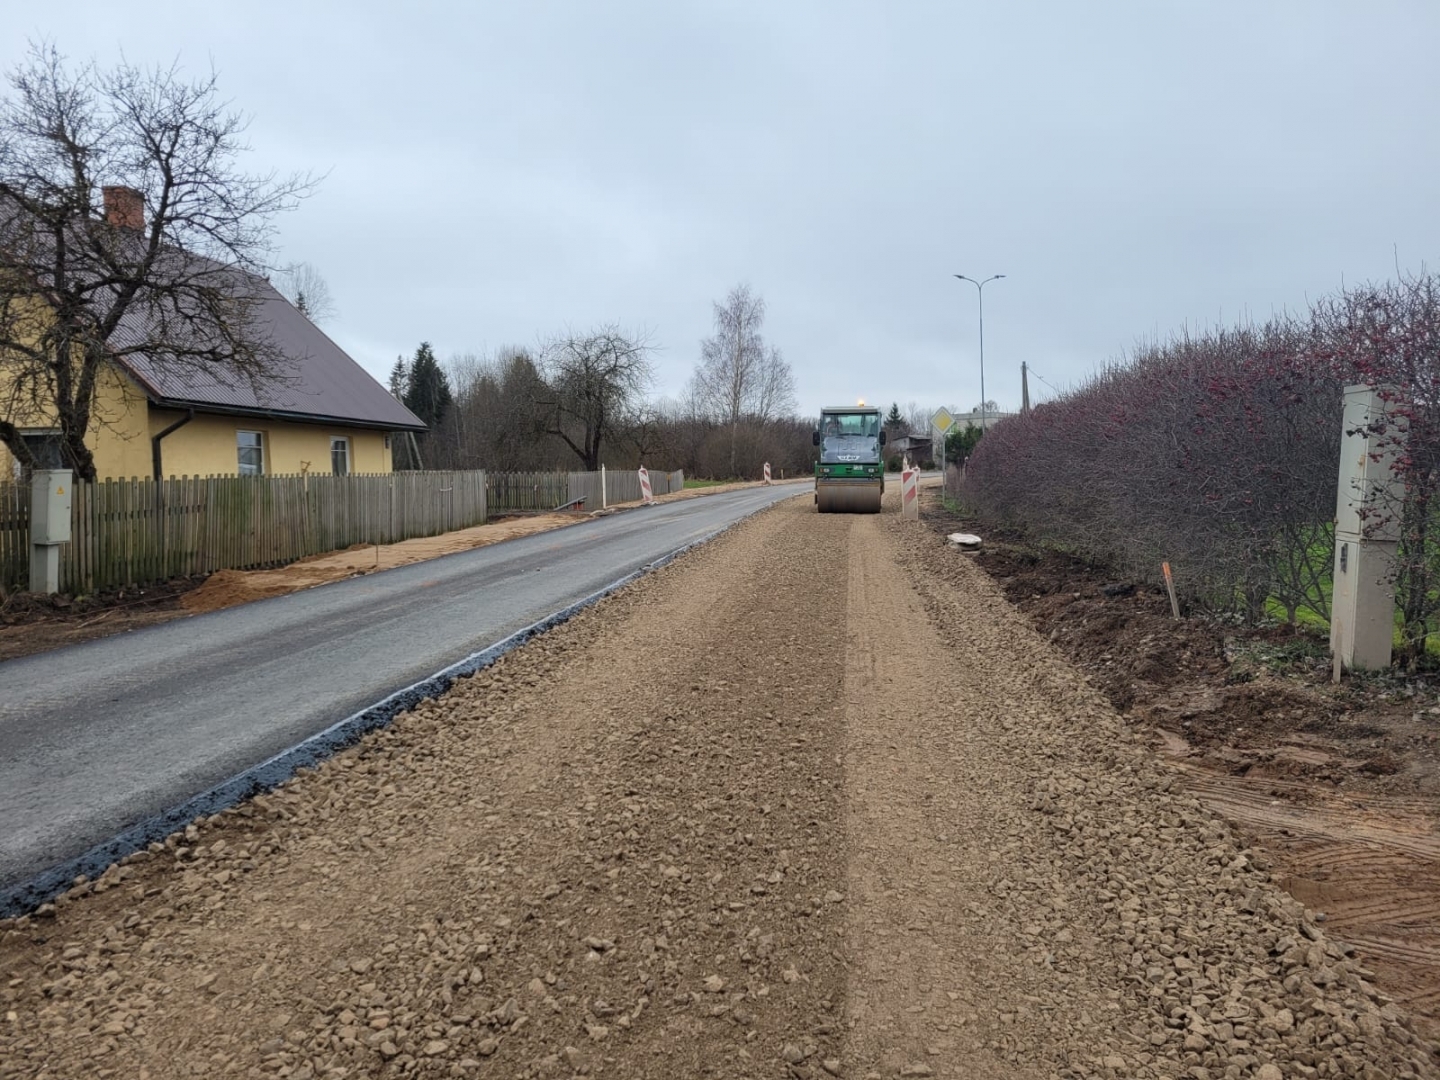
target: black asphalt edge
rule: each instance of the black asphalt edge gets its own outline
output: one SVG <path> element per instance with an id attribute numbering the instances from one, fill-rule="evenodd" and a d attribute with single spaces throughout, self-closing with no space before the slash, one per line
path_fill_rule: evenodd
<path id="1" fill-rule="evenodd" d="M 732 522 L 637 569 L 572 604 L 322 730 L 290 748 L 161 813 L 144 820 L 78 856 L 62 862 L 25 881 L 0 890 L 0 918 L 13 918 L 27 913 L 65 891 L 80 874 L 93 879 L 118 860 L 172 834 L 202 816 L 214 814 L 281 785 L 303 768 L 313 767 L 340 750 L 358 742 L 365 734 L 389 725 L 395 717 L 428 697 L 439 697 L 459 679 L 482 671 L 510 652 L 563 623 L 612 594 L 765 511 L 781 504 L 783 499 L 755 509 Z"/>

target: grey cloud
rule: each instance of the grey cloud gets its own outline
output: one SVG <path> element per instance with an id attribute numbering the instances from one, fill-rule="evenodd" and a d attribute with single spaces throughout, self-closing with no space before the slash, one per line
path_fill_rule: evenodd
<path id="1" fill-rule="evenodd" d="M 768 299 L 770 336 L 794 364 L 803 408 L 856 398 L 973 404 L 979 396 L 974 292 L 951 273 L 1010 275 L 986 291 L 986 383 L 992 397 L 1014 404 L 1021 359 L 1059 386 L 1154 331 L 1300 304 L 1341 281 L 1390 275 L 1396 257 L 1413 269 L 1440 249 L 1433 108 L 1440 82 L 1429 52 L 1440 28 L 1440 8 L 1420 3 L 989 3 L 586 3 L 249 4 L 244 11 L 160 3 L 142 9 L 86 1 L 12 20 L 0 61 L 13 63 L 28 33 L 51 36 L 68 53 L 217 66 L 226 92 L 252 115 L 256 163 L 330 170 L 319 196 L 281 224 L 286 257 L 312 262 L 328 277 L 340 312 L 331 333 L 382 379 L 395 355 L 429 338 L 441 355 L 533 339 L 563 325 L 613 320 L 650 328 L 662 346 L 659 391 L 676 393 L 687 379 L 714 300 L 743 279 Z"/>

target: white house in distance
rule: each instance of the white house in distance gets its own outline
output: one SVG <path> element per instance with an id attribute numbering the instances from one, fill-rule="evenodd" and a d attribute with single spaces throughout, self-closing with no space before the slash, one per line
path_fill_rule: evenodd
<path id="1" fill-rule="evenodd" d="M 955 410 L 949 410 L 954 418 L 956 427 L 983 428 L 987 430 L 1002 420 L 1014 417 L 1018 413 L 992 410 L 985 411 L 983 415 L 980 409 L 976 408 L 966 412 Z"/>

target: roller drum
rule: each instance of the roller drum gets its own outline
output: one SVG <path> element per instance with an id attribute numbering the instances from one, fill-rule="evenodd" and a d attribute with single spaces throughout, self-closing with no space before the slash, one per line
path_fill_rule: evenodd
<path id="1" fill-rule="evenodd" d="M 881 509 L 882 487 L 879 481 L 833 482 L 827 483 L 818 483 L 816 491 L 817 510 L 821 513 L 879 513 Z"/>

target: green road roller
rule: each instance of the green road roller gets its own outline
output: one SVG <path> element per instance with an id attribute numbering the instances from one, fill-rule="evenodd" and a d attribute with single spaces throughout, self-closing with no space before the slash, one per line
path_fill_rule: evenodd
<path id="1" fill-rule="evenodd" d="M 819 428 L 813 433 L 813 444 L 821 448 L 816 470 L 815 502 L 820 513 L 876 513 L 880 512 L 884 486 L 884 468 L 882 449 L 886 441 L 880 409 L 862 405 L 822 409 Z"/>

